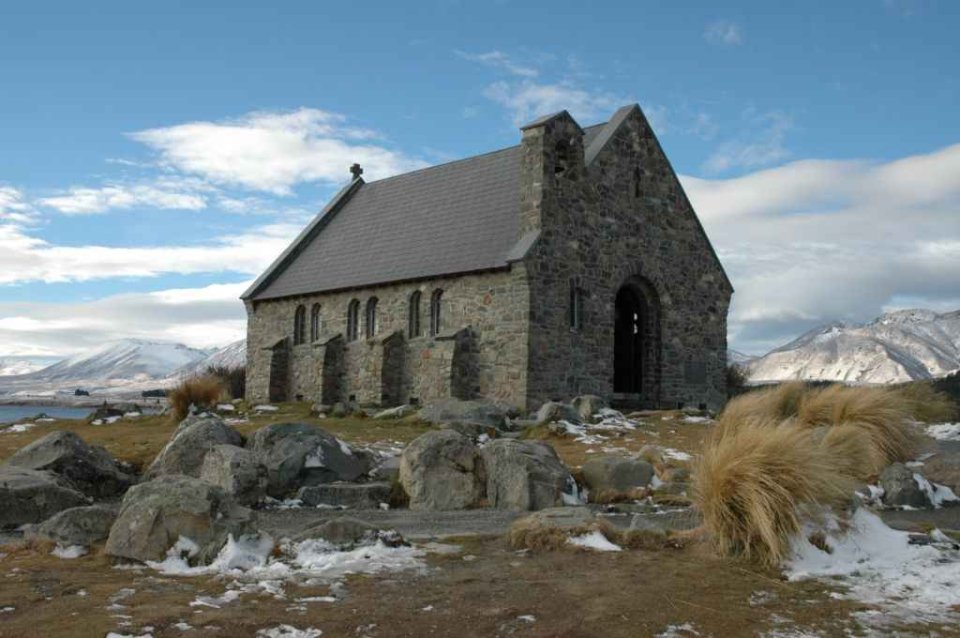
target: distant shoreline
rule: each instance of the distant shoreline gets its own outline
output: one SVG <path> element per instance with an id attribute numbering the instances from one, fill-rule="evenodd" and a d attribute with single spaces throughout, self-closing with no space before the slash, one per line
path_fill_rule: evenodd
<path id="1" fill-rule="evenodd" d="M 106 403 L 110 405 L 122 403 L 129 404 L 135 404 L 142 407 L 162 407 L 166 405 L 166 400 L 162 398 L 122 397 L 92 396 L 45 396 L 41 395 L 33 396 L 9 396 L 0 395 L 0 406 L 17 406 L 21 407 L 40 406 L 72 407 L 79 408 L 96 408 Z"/>

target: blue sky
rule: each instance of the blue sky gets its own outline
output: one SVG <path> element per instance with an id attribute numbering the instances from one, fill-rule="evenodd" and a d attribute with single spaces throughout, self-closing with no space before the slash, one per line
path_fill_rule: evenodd
<path id="1" fill-rule="evenodd" d="M 636 100 L 649 116 L 737 287 L 730 332 L 732 347 L 760 353 L 825 320 L 865 320 L 884 310 L 917 304 L 942 310 L 959 308 L 960 220 L 960 72 L 960 4 L 930 0 L 866 0 L 786 8 L 767 2 L 608 3 L 600 8 L 577 2 L 249 3 L 30 2 L 4 6 L 0 29 L 0 356 L 57 356 L 122 336 L 171 339 L 207 347 L 243 336 L 243 309 L 235 298 L 347 177 L 350 162 L 361 161 L 370 179 L 517 143 L 519 123 L 565 107 L 584 125 L 603 121 L 619 106 Z"/>

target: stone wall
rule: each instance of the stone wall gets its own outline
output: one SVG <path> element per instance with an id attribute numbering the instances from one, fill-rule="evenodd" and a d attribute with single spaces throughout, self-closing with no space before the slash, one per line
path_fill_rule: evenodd
<path id="1" fill-rule="evenodd" d="M 585 165 L 581 129 L 564 115 L 524 131 L 521 215 L 528 229 L 540 227 L 540 239 L 527 259 L 532 301 L 528 391 L 531 404 L 590 392 L 609 397 L 613 394 L 614 302 L 618 291 L 629 279 L 654 292 L 659 310 L 659 371 L 644 392 L 643 402 L 655 407 L 699 406 L 720 407 L 725 400 L 726 316 L 732 290 L 675 175 L 643 115 L 635 109 L 589 166 Z M 568 312 L 571 279 L 584 290 L 582 330 L 570 327 Z M 557 173 L 557 143 L 566 143 L 567 167 Z"/>
<path id="2" fill-rule="evenodd" d="M 366 289 L 248 303 L 248 393 L 252 401 L 266 401 L 269 397 L 270 373 L 268 348 L 284 337 L 292 344 L 294 312 L 301 303 L 309 310 L 314 303 L 321 304 L 322 321 L 321 338 L 314 342 L 288 347 L 288 398 L 329 402 L 333 393 L 342 401 L 354 394 L 360 403 L 384 404 L 385 381 L 400 387 L 398 398 L 387 388 L 387 402 L 430 399 L 457 394 L 496 398 L 522 408 L 526 402 L 528 293 L 525 268 L 520 262 L 509 269 L 405 284 L 393 284 Z M 360 301 L 360 339 L 343 343 L 333 352 L 328 342 L 339 335 L 342 340 L 346 333 L 347 306 L 353 298 Z M 429 337 L 429 299 L 435 288 L 443 289 L 441 335 Z M 408 337 L 409 297 L 416 290 L 420 290 L 422 337 Z M 366 301 L 376 295 L 378 332 L 373 339 L 365 339 Z"/>

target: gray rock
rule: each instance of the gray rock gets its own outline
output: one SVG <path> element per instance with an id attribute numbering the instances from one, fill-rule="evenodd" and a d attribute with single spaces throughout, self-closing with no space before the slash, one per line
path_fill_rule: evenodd
<path id="1" fill-rule="evenodd" d="M 629 529 L 659 532 L 681 531 L 695 529 L 701 524 L 702 518 L 693 507 L 681 510 L 636 514 L 632 517 Z"/>
<path id="2" fill-rule="evenodd" d="M 181 475 L 199 477 L 206 454 L 214 447 L 222 444 L 242 446 L 243 440 L 239 433 L 216 416 L 205 416 L 201 417 L 189 417 L 179 424 L 171 439 L 155 459 L 145 474 L 145 481 L 167 475 Z"/>
<path id="3" fill-rule="evenodd" d="M 136 481 L 136 477 L 126 466 L 119 463 L 102 447 L 89 445 L 73 432 L 59 431 L 49 434 L 18 450 L 7 462 L 10 465 L 36 470 L 50 471 L 60 476 L 76 489 L 90 496 L 98 499 L 115 497 L 121 495 Z"/>
<path id="4" fill-rule="evenodd" d="M 533 522 L 542 526 L 563 529 L 579 528 L 587 525 L 595 520 L 594 514 L 588 507 L 553 507 L 534 512 L 520 520 Z"/>
<path id="5" fill-rule="evenodd" d="M 572 406 L 577 412 L 583 422 L 591 422 L 593 418 L 601 409 L 609 407 L 607 401 L 600 397 L 595 395 L 582 395 L 573 399 Z"/>
<path id="6" fill-rule="evenodd" d="M 487 498 L 491 505 L 499 509 L 524 510 L 537 510 L 563 505 L 563 494 L 573 482 L 572 477 L 551 446 L 543 442 L 508 439 L 499 439 L 482 447 L 481 454 L 487 478 L 486 484 Z"/>
<path id="7" fill-rule="evenodd" d="M 381 503 L 388 503 L 390 499 L 391 489 L 390 483 L 382 482 L 372 483 L 333 483 L 321 485 L 302 487 L 297 494 L 297 498 L 307 505 L 311 506 L 324 505 L 354 509 L 377 509 Z"/>
<path id="8" fill-rule="evenodd" d="M 339 517 L 327 521 L 302 532 L 294 538 L 296 542 L 313 539 L 321 539 L 342 548 L 371 540 L 376 536 L 377 528 L 362 521 L 348 517 Z"/>
<path id="9" fill-rule="evenodd" d="M 31 536 L 51 540 L 63 545 L 74 545 L 89 546 L 97 542 L 105 540 L 109 535 L 110 530 L 119 512 L 119 504 L 99 505 L 76 507 L 59 512 L 42 523 L 32 532 Z"/>
<path id="10" fill-rule="evenodd" d="M 208 451 L 204 458 L 199 477 L 203 481 L 221 488 L 241 504 L 251 506 L 258 504 L 266 494 L 267 480 L 267 471 L 265 466 L 258 461 L 256 455 L 249 450 L 231 445 L 216 445 Z"/>
<path id="11" fill-rule="evenodd" d="M 382 481 L 391 482 L 399 480 L 399 476 L 401 457 L 398 455 L 386 459 L 371 472 L 371 475 Z"/>
<path id="12" fill-rule="evenodd" d="M 399 479 L 410 500 L 409 506 L 411 510 L 450 510 L 476 507 L 483 497 L 485 484 L 482 463 L 478 450 L 468 438 L 451 430 L 442 430 L 425 433 L 410 443 L 404 450 L 401 456 Z"/>
<path id="13" fill-rule="evenodd" d="M 375 419 L 399 419 L 407 417 L 415 412 L 415 408 L 410 405 L 402 405 L 392 408 L 386 409 L 376 413 L 373 417 Z"/>
<path id="14" fill-rule="evenodd" d="M 194 478 L 185 476 L 163 476 L 152 481 L 135 486 L 129 490 L 124 498 L 119 514 L 111 529 L 106 545 L 106 553 L 110 556 L 143 562 L 163 559 L 169 550 L 182 536 L 189 539 L 200 548 L 190 560 L 203 564 L 209 563 L 224 545 L 229 534 L 235 537 L 253 533 L 253 512 L 239 505 L 221 489 Z"/>
<path id="15" fill-rule="evenodd" d="M 336 402 L 330 410 L 329 415 L 336 418 L 343 418 L 363 413 L 362 411 L 356 402 Z"/>
<path id="16" fill-rule="evenodd" d="M 914 471 L 899 462 L 889 466 L 882 471 L 879 478 L 879 484 L 884 489 L 883 502 L 886 506 L 906 506 L 922 508 L 931 506 L 927 493 L 920 488 L 914 477 Z"/>
<path id="17" fill-rule="evenodd" d="M 648 486 L 654 474 L 654 468 L 651 464 L 644 460 L 618 456 L 592 457 L 582 465 L 581 472 L 586 486 L 593 490 L 605 489 L 626 492 L 639 487 Z"/>
<path id="18" fill-rule="evenodd" d="M 931 457 L 925 460 L 922 469 L 922 473 L 929 481 L 949 487 L 960 496 L 960 451 L 950 450 L 940 442 L 937 452 Z"/>
<path id="19" fill-rule="evenodd" d="M 489 438 L 497 438 L 500 432 L 498 429 L 492 426 L 475 423 L 468 423 L 454 422 L 442 424 L 441 428 L 452 430 L 472 439 L 475 441 L 484 435 Z"/>
<path id="20" fill-rule="evenodd" d="M 507 426 L 507 418 L 511 412 L 511 407 L 498 402 L 485 400 L 463 400 L 452 398 L 446 398 L 433 401 L 424 406 L 420 413 L 420 419 L 434 424 L 453 423 L 470 423 L 501 428 Z"/>
<path id="21" fill-rule="evenodd" d="M 559 421 L 565 421 L 575 424 L 582 423 L 580 414 L 572 406 L 565 404 L 551 401 L 543 404 L 537 412 L 535 420 L 536 425 L 542 425 Z"/>
<path id="22" fill-rule="evenodd" d="M 266 426 L 255 433 L 248 443 L 248 449 L 254 452 L 261 463 L 266 466 L 268 474 L 267 494 L 275 498 L 283 498 L 303 486 L 315 485 L 337 481 L 354 481 L 368 470 L 365 464 L 355 456 L 350 448 L 328 432 L 314 425 L 297 423 L 285 423 Z"/>
<path id="23" fill-rule="evenodd" d="M 87 417 L 87 421 L 90 422 L 116 417 L 121 417 L 125 414 L 123 410 L 108 404 L 105 402 Z"/>
<path id="24" fill-rule="evenodd" d="M 89 504 L 89 499 L 81 493 L 67 486 L 64 480 L 52 473 L 13 466 L 2 466 L 0 470 L 0 528 L 13 527 L 29 523 L 38 523 L 63 510 Z"/>

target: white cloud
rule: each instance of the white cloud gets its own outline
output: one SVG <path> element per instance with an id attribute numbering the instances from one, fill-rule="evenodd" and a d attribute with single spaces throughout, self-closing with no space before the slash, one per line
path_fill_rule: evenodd
<path id="1" fill-rule="evenodd" d="M 484 91 L 485 97 L 506 108 L 511 114 L 513 123 L 521 126 L 538 117 L 566 109 L 578 121 L 587 124 L 609 116 L 616 108 L 634 101 L 629 99 L 602 92 L 591 92 L 570 83 L 538 83 L 529 81 L 517 82 L 500 81 L 490 85 Z"/>
<path id="2" fill-rule="evenodd" d="M 151 277 L 168 273 L 184 274 L 230 272 L 256 275 L 263 271 L 301 230 L 301 224 L 278 223 L 252 228 L 240 234 L 211 238 L 203 244 L 141 247 L 117 247 L 90 245 L 76 246 L 56 245 L 28 234 L 22 227 L 9 224 L 0 226 L 0 285 L 21 284 L 29 282 L 70 282 L 119 277 Z"/>
<path id="3" fill-rule="evenodd" d="M 683 183 L 737 289 L 730 319 L 733 348 L 759 353 L 794 337 L 801 331 L 832 319 L 867 320 L 905 297 L 921 306 L 940 307 L 960 296 L 960 183 L 960 144 L 890 162 L 818 160 L 801 161 L 731 179 L 715 180 L 683 177 Z"/>
<path id="4" fill-rule="evenodd" d="M 137 207 L 146 207 L 162 209 L 199 210 L 206 208 L 207 203 L 204 197 L 200 194 L 146 184 L 136 185 L 113 185 L 96 188 L 75 187 L 62 194 L 40 199 L 39 204 L 55 209 L 64 214 L 77 215 L 102 213 L 117 209 L 121 210 Z"/>
<path id="5" fill-rule="evenodd" d="M 775 111 L 757 115 L 749 110 L 743 115 L 747 126 L 739 138 L 726 141 L 708 158 L 704 165 L 705 170 L 712 173 L 718 173 L 734 168 L 753 168 L 769 165 L 785 159 L 790 155 L 784 144 L 787 133 L 793 128 L 793 120 L 789 115 Z"/>
<path id="6" fill-rule="evenodd" d="M 245 310 L 238 298 L 251 282 L 240 283 L 219 284 L 193 289 L 175 289 L 144 293 L 121 294 L 97 300 L 72 303 L 0 303 L 0 343 L 4 346 L 3 356 L 62 357 L 121 338 L 136 338 L 174 341 L 201 348 L 220 346 L 245 336 Z"/>
<path id="7" fill-rule="evenodd" d="M 30 223 L 35 220 L 35 212 L 32 206 L 25 201 L 22 193 L 17 189 L 12 187 L 0 185 L 0 222 L 23 224 Z"/>
<path id="8" fill-rule="evenodd" d="M 347 126 L 345 116 L 317 109 L 301 108 L 290 112 L 252 112 L 237 119 L 216 122 L 199 121 L 131 133 L 130 137 L 149 146 L 160 154 L 161 162 L 170 167 L 219 183 L 285 195 L 297 184 L 307 182 L 343 183 L 349 178 L 348 166 L 358 161 L 365 169 L 365 177 L 375 179 L 426 166 L 424 162 L 384 146 L 368 143 L 377 136 L 371 130 Z"/>
<path id="9" fill-rule="evenodd" d="M 736 46 L 742 44 L 743 39 L 741 27 L 732 21 L 719 20 L 712 23 L 707 26 L 704 32 L 704 38 L 708 43 L 716 45 Z"/>
<path id="10" fill-rule="evenodd" d="M 494 50 L 484 53 L 472 54 L 457 50 L 455 53 L 460 57 L 467 60 L 476 62 L 499 69 L 503 70 L 513 75 L 530 78 L 536 77 L 539 73 L 537 69 L 531 65 L 526 65 L 516 62 L 510 56 L 503 52 L 498 50 Z"/>

